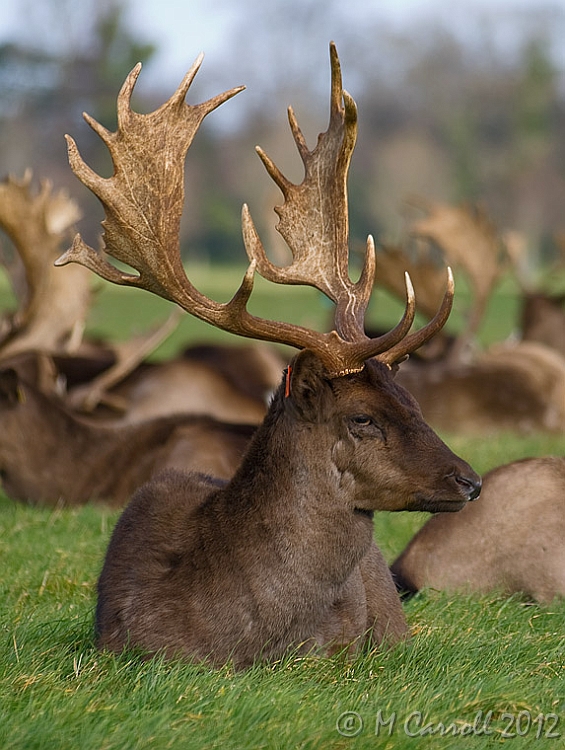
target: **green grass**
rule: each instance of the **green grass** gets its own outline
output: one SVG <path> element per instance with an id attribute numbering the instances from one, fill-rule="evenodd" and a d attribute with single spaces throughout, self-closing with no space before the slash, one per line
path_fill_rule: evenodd
<path id="1" fill-rule="evenodd" d="M 92 622 L 97 575 L 118 513 L 102 507 L 51 510 L 22 506 L 0 496 L 0 748 L 73 750 L 222 748 L 226 750 L 316 748 L 497 748 L 509 742 L 511 748 L 564 747 L 563 739 L 544 737 L 552 728 L 551 713 L 560 719 L 554 730 L 565 736 L 565 603 L 540 608 L 519 597 L 483 596 L 451 596 L 431 592 L 420 595 L 404 605 L 413 636 L 409 643 L 385 653 L 364 654 L 354 660 L 287 657 L 283 662 L 234 674 L 229 666 L 215 671 L 201 666 L 98 653 L 93 645 Z M 166 316 L 171 307 L 152 295 L 102 286 L 90 323 L 91 331 L 123 338 Z M 445 435 L 444 439 L 480 472 L 522 456 L 565 452 L 565 436 L 532 435 L 527 437 L 508 435 L 485 439 Z M 291 304 L 286 289 L 258 284 L 253 305 L 260 314 L 321 326 L 329 315 L 315 291 L 297 289 Z M 388 560 L 392 560 L 425 519 L 426 514 L 380 513 L 375 520 L 375 535 Z M 227 299 L 240 278 L 229 269 L 215 270 L 212 278 L 203 268 L 191 276 L 200 288 L 218 299 Z M 159 353 L 163 356 L 192 341 L 225 336 L 187 317 Z M 440 721 L 461 731 L 477 722 L 478 732 L 491 711 L 489 734 L 408 736 L 427 726 L 438 731 Z M 498 330 L 513 328 L 511 293 L 495 301 Z M 340 716 L 345 731 L 361 719 L 364 727 L 354 738 L 341 735 L 335 725 Z M 517 720 L 524 737 L 503 739 L 503 729 Z M 382 317 L 394 319 L 397 310 L 389 306 Z M 538 738 L 541 713 L 546 719 Z M 379 715 L 385 724 L 375 732 Z M 355 712 L 347 723 L 344 712 Z"/>

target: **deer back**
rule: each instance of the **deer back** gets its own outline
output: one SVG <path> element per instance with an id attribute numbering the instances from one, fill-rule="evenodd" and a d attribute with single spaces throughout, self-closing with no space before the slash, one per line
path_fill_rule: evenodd
<path id="1" fill-rule="evenodd" d="M 414 360 L 402 368 L 397 380 L 408 389 L 417 400 L 425 417 L 434 428 L 454 433 L 496 433 L 502 431 L 514 431 L 524 433 L 535 431 L 560 432 L 565 428 L 565 360 L 556 352 L 541 344 L 525 342 L 493 345 L 469 362 L 453 362 L 449 359 L 426 362 Z"/>
<path id="2" fill-rule="evenodd" d="M 478 592 L 500 591 L 508 594 L 522 593 L 546 604 L 556 596 L 565 597 L 565 457 L 546 457 L 520 460 L 494 469 L 485 475 L 480 499 L 454 515 L 441 513 L 429 519 L 392 565 L 393 575 L 400 590 L 414 592 L 426 587 L 451 591 L 464 590 Z"/>
<path id="3" fill-rule="evenodd" d="M 4 491 L 12 498 L 35 504 L 55 505 L 60 503 L 74 505 L 99 500 L 115 505 L 123 505 L 138 487 L 160 470 L 171 467 L 213 473 L 220 477 L 230 478 L 236 469 L 255 429 L 253 425 L 226 424 L 205 416 L 185 415 L 152 419 L 136 425 L 95 425 L 71 412 L 57 395 L 46 393 L 28 382 L 14 368 L 5 368 L 0 371 L 0 474 Z"/>

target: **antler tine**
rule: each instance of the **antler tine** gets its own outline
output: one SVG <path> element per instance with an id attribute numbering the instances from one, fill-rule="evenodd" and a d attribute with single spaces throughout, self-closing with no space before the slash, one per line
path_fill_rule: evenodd
<path id="1" fill-rule="evenodd" d="M 447 287 L 442 302 L 438 311 L 434 317 L 425 326 L 409 335 L 383 353 L 378 355 L 376 358 L 386 364 L 391 365 L 404 359 L 411 353 L 426 343 L 437 333 L 441 330 L 447 321 L 452 308 L 454 295 L 454 280 L 451 268 L 447 266 Z"/>

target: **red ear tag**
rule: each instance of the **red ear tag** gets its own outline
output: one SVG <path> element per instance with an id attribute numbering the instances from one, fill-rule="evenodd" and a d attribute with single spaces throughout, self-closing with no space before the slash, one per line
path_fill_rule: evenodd
<path id="1" fill-rule="evenodd" d="M 290 395 L 290 380 L 292 368 L 289 364 L 286 371 L 285 386 L 285 398 L 288 398 Z"/>

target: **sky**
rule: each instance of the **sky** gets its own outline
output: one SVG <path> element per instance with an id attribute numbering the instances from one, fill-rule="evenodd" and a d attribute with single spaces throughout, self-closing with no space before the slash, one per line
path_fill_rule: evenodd
<path id="1" fill-rule="evenodd" d="M 186 67 L 187 59 L 192 60 L 200 51 L 204 51 L 207 58 L 218 57 L 227 36 L 235 21 L 241 22 L 241 3 L 233 0 L 135 0 L 132 22 L 142 33 L 146 33 L 159 44 L 159 52 L 153 66 L 167 77 L 178 78 L 178 72 Z M 565 0 L 320 0 L 309 0 L 309 4 L 323 8 L 324 3 L 347 9 L 347 15 L 357 19 L 356 27 L 362 35 L 365 21 L 369 19 L 379 19 L 392 28 L 399 30 L 409 28 L 416 33 L 420 22 L 432 18 L 437 19 L 464 34 L 472 22 L 479 23 L 483 14 L 498 9 L 508 17 L 518 12 L 530 13 L 543 6 L 551 6 L 560 9 L 565 17 Z M 329 25 L 324 39 L 324 18 L 318 17 L 316 23 L 320 25 L 320 34 L 324 41 L 324 51 L 329 40 L 340 33 Z M 269 0 L 259 0 L 257 4 L 269 8 Z M 562 61 L 565 68 L 565 45 L 563 45 Z"/>
<path id="2" fill-rule="evenodd" d="M 157 44 L 159 52 L 151 65 L 151 75 L 176 83 L 198 54 L 203 50 L 208 58 L 218 57 L 225 46 L 226 40 L 235 23 L 241 23 L 242 14 L 249 5 L 235 0 L 131 0 L 130 23 L 140 35 Z M 532 12 L 541 7 L 550 5 L 565 14 L 565 0 L 324 0 L 335 8 L 347 9 L 347 15 L 356 19 L 359 33 L 363 33 L 365 19 L 380 19 L 391 27 L 399 29 L 409 26 L 416 34 L 421 19 L 435 18 L 463 33 L 487 11 L 499 10 L 507 16 L 522 12 Z M 0 15 L 0 43 L 32 33 L 28 20 L 31 16 L 30 8 L 35 15 L 43 4 L 61 7 L 61 29 L 65 24 L 65 7 L 70 0 L 2 0 L 2 11 Z M 323 0 L 309 0 L 303 6 L 322 9 L 314 20 L 324 34 Z M 256 0 L 256 7 L 269 8 L 269 0 Z M 565 44 L 562 61 L 565 67 Z M 329 26 L 326 33 L 331 34 L 333 30 Z M 244 54 L 244 49 L 240 49 L 238 54 Z"/>

